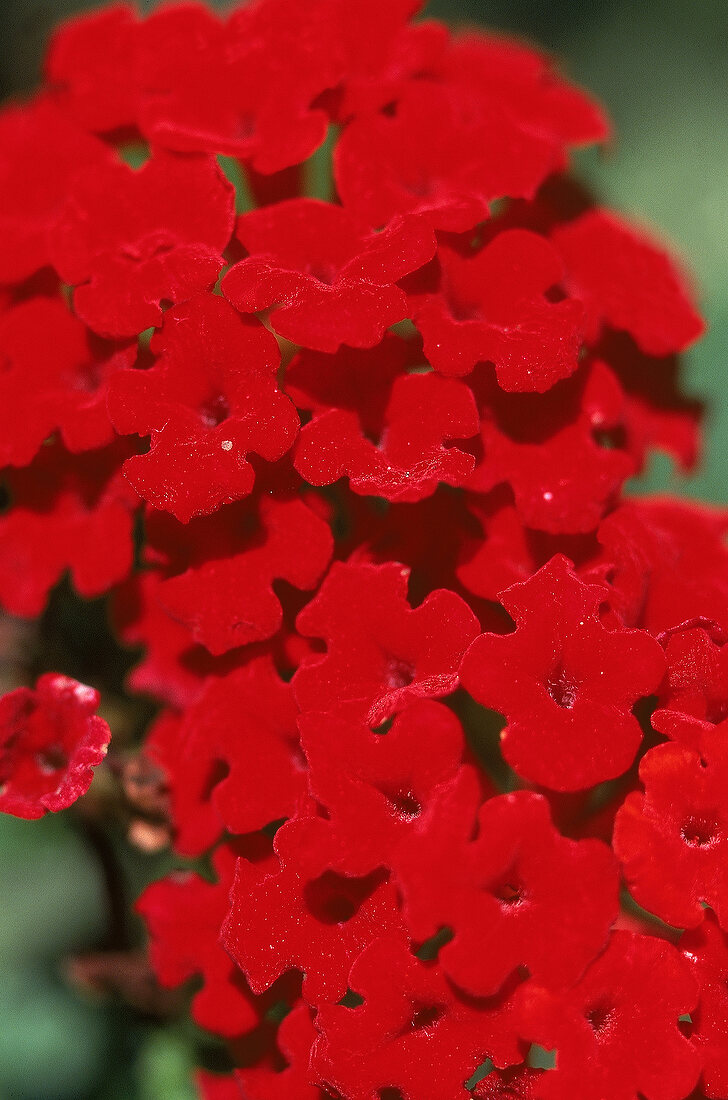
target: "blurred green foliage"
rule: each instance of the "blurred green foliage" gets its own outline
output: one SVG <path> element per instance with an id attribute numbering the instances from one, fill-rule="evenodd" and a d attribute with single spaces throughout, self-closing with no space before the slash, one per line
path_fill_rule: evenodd
<path id="1" fill-rule="evenodd" d="M 724 397 L 723 366 L 728 358 L 728 82 L 728 2 L 720 0 L 595 0 L 587 5 L 581 0 L 433 0 L 427 12 L 453 22 L 472 21 L 537 41 L 552 52 L 569 75 L 586 86 L 606 104 L 615 123 L 616 141 L 606 153 L 587 151 L 576 158 L 576 168 L 605 201 L 653 229 L 680 252 L 696 286 L 711 328 L 705 340 L 686 358 L 685 385 L 709 403 L 705 466 L 688 482 L 677 478 L 668 459 L 657 458 L 643 483 L 648 489 L 684 492 L 713 501 L 728 503 L 728 402 Z M 71 813 L 37 822 L 0 818 L 0 1100 L 189 1100 L 194 1094 L 190 1081 L 195 1031 L 178 1024 L 161 1025 L 112 1000 L 80 995 L 65 978 L 63 961 L 73 952 L 102 944 L 110 922 L 103 870 L 78 818 Z M 51 26 L 67 12 L 96 8 L 95 0 L 2 0 L 0 7 L 0 93 L 22 92 L 37 83 L 42 45 Z M 110 839 L 121 861 L 130 898 L 161 869 L 158 860 L 129 855 L 120 833 Z M 100 653 L 90 621 L 82 639 L 86 652 Z M 56 667 L 74 674 L 63 658 Z M 154 6 L 151 0 L 142 0 L 141 11 Z"/>

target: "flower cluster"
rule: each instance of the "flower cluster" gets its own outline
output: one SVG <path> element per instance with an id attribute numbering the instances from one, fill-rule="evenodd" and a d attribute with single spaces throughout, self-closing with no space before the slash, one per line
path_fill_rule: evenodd
<path id="1" fill-rule="evenodd" d="M 676 358 L 703 329 L 678 270 L 656 243 L 577 189 L 567 175 L 570 148 L 608 137 L 602 111 L 526 46 L 416 19 L 419 0 L 254 0 L 223 20 L 194 3 L 165 7 L 143 21 L 123 5 L 66 24 L 51 43 L 42 93 L 1 113 L 0 449 L 9 504 L 0 516 L 0 603 L 12 615 L 37 617 L 64 573 L 82 598 L 106 594 L 118 638 L 143 650 L 128 686 L 160 707 L 140 752 L 158 784 L 176 854 L 211 858 L 212 880 L 187 870 L 152 884 L 139 899 L 158 981 L 171 988 L 196 978 L 193 1019 L 229 1041 L 231 1073 L 198 1078 L 205 1100 L 499 1100 L 677 1100 L 728 1095 L 728 514 L 670 499 L 628 499 L 622 487 L 658 448 L 688 471 L 699 453 L 699 408 L 677 391 Z M 66 806 L 85 790 L 110 738 L 95 691 L 51 673 L 0 702 L 0 809 L 31 817 Z"/>

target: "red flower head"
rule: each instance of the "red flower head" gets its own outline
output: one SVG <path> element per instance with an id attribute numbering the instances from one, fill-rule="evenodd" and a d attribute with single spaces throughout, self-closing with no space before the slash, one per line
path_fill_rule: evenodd
<path id="1" fill-rule="evenodd" d="M 169 842 L 167 877 L 141 892 L 152 967 L 161 986 L 189 988 L 193 1018 L 228 1043 L 207 1048 L 198 1084 L 205 1100 L 653 1100 L 722 1099 L 728 1090 L 725 980 L 728 921 L 728 512 L 622 493 L 660 449 L 685 474 L 699 457 L 701 403 L 679 392 L 679 355 L 703 329 L 680 272 L 661 248 L 596 202 L 568 176 L 570 149 L 609 136 L 602 110 L 526 45 L 421 19 L 422 0 L 247 0 L 224 16 L 186 0 L 144 15 L 124 3 L 71 21 L 53 37 L 41 93 L 0 113 L 0 555 L 0 642 L 24 630 L 33 666 L 108 605 L 120 652 L 110 637 L 89 667 L 115 704 L 121 748 L 83 819 L 97 836 L 106 809 L 132 817 L 129 840 L 151 848 Z M 32 818 L 67 805 L 85 791 L 110 739 L 94 690 L 54 673 L 0 699 L 0 809 Z M 98 973 L 131 972 L 101 952 Z"/>

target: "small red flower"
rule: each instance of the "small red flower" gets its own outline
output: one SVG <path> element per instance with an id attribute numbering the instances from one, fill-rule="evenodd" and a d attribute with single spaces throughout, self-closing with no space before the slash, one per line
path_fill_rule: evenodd
<path id="1" fill-rule="evenodd" d="M 701 732 L 706 722 L 717 723 L 728 717 L 728 652 L 722 627 L 699 620 L 700 625 L 687 625 L 669 634 L 665 644 L 667 674 L 660 693 L 660 708 L 652 714 L 653 727 L 673 740 L 690 741 L 690 747 L 697 748 Z"/>
<path id="2" fill-rule="evenodd" d="M 222 252 L 229 241 L 233 227 L 233 190 L 211 156 L 180 156 L 158 150 L 137 173 L 120 162 L 102 164 L 80 175 L 52 233 L 52 262 L 62 279 L 75 287 L 74 302 L 76 313 L 92 330 L 109 337 L 133 336 L 161 322 L 163 302 L 180 303 L 213 286 L 223 265 Z"/>
<path id="3" fill-rule="evenodd" d="M 671 945 L 657 938 L 614 931 L 608 947 L 573 987 L 556 996 L 530 981 L 515 993 L 515 1010 L 521 1020 L 522 1033 L 555 1053 L 555 1068 L 542 1074 L 533 1091 L 538 1100 L 561 1100 L 577 1096 L 582 1100 L 630 1100 L 641 1095 L 647 1100 L 683 1100 L 696 1084 L 701 1064 L 694 1048 L 679 1029 L 678 1018 L 696 1007 L 697 986 L 686 962 Z"/>
<path id="4" fill-rule="evenodd" d="M 609 136 L 609 124 L 601 107 L 581 89 L 569 84 L 556 72 L 548 56 L 515 40 L 470 32 L 457 36 L 437 67 L 448 85 L 454 85 L 483 111 L 499 109 L 507 114 L 514 129 L 530 134 L 536 133 L 559 146 L 587 144 L 603 140 Z"/>
<path id="5" fill-rule="evenodd" d="M 362 495 L 377 495 L 389 500 L 413 502 L 434 492 L 440 482 L 458 486 L 473 471 L 474 459 L 449 442 L 476 435 L 479 421 L 472 394 L 465 384 L 440 378 L 432 373 L 409 373 L 423 363 L 418 343 L 388 334 L 375 349 L 363 351 L 344 349 L 332 356 L 302 350 L 294 359 L 286 372 L 286 391 L 299 408 L 313 412 L 312 420 L 303 427 L 294 454 L 295 467 L 311 485 L 329 484 L 346 475 L 353 491 Z"/>
<path id="6" fill-rule="evenodd" d="M 321 849 L 338 855 L 337 869 L 351 875 L 366 875 L 380 866 L 398 867 L 396 853 L 409 834 L 421 831 L 423 816 L 441 785 L 452 778 L 460 767 L 465 747 L 461 724 L 448 708 L 431 700 L 414 701 L 397 715 L 385 737 L 371 731 L 363 721 L 350 718 L 346 712 L 326 715 L 318 713 L 300 715 L 301 742 L 309 767 L 309 791 L 326 810 L 330 826 L 322 831 Z"/>
<path id="7" fill-rule="evenodd" d="M 313 101 L 328 87 L 334 86 L 340 78 L 340 65 L 330 42 L 331 29 L 325 16 L 312 28 L 310 12 L 291 0 L 268 0 L 243 6 L 223 21 L 203 5 L 177 5 L 155 12 L 142 26 L 137 47 L 137 77 L 141 92 L 140 127 L 152 142 L 174 150 L 226 154 L 251 163 L 259 173 L 272 173 L 305 160 L 326 138 L 327 116 Z"/>
<path id="8" fill-rule="evenodd" d="M 51 233 L 66 204 L 68 194 L 76 181 L 96 172 L 109 170 L 113 155 L 104 143 L 85 133 L 44 96 L 29 105 L 6 108 L 0 115 L 0 233 L 3 245 L 0 255 L 0 285 L 21 282 L 52 262 Z"/>
<path id="9" fill-rule="evenodd" d="M 728 512 L 724 509 L 668 498 L 624 502 L 601 523 L 598 538 L 604 549 L 603 560 L 610 572 L 611 602 L 624 621 L 643 626 L 656 635 L 699 620 L 728 624 L 728 549 L 724 541 L 728 526 Z"/>
<path id="10" fill-rule="evenodd" d="M 406 598 L 409 569 L 394 563 L 375 565 L 364 563 L 334 563 L 316 596 L 299 615 L 297 625 L 302 634 L 326 640 L 327 650 L 325 657 L 306 659 L 293 678 L 295 697 L 302 711 L 335 711 L 344 704 L 350 704 L 348 712 L 360 716 L 371 726 L 378 725 L 413 699 L 438 697 L 454 690 L 458 683 L 457 672 L 461 656 L 478 631 L 477 620 L 464 601 L 448 590 L 433 591 L 420 606 L 412 610 Z"/>
<path id="11" fill-rule="evenodd" d="M 680 938 L 679 949 L 691 967 L 700 987 L 700 997 L 697 1008 L 691 1012 L 690 1039 L 699 1052 L 703 1061 L 702 1082 L 706 1097 L 717 1099 L 728 1092 L 728 936 L 719 926 L 713 914 L 707 911 L 703 922 L 696 928 L 688 931 Z"/>
<path id="12" fill-rule="evenodd" d="M 645 632 L 620 629 L 607 630 L 599 619 L 599 607 L 608 595 L 603 586 L 584 583 L 575 576 L 568 560 L 560 554 L 527 581 L 513 586 L 499 595 L 502 603 L 517 625 L 513 634 L 485 634 L 476 640 L 465 655 L 460 672 L 462 683 L 477 701 L 502 713 L 508 722 L 500 738 L 504 757 L 518 773 L 533 782 L 561 791 L 583 789 L 621 774 L 631 765 L 643 735 L 631 709 L 636 701 L 656 690 L 664 673 L 664 655 L 659 645 Z"/>
<path id="13" fill-rule="evenodd" d="M 598 840 L 571 841 L 559 835 L 550 818 L 548 803 L 541 795 L 523 791 L 488 799 L 478 810 L 479 793 L 471 771 L 462 770 L 457 779 L 440 786 L 430 798 L 417 827 L 403 841 L 396 858 L 397 880 L 403 894 L 405 915 L 414 938 L 424 941 L 445 926 L 455 934 L 440 950 L 439 959 L 445 972 L 460 988 L 475 996 L 496 995 L 510 975 L 524 966 L 532 976 L 552 988 L 571 986 L 601 950 L 618 910 L 618 880 L 616 862 L 608 847 Z M 498 947 L 483 950 L 484 943 Z"/>
<path id="14" fill-rule="evenodd" d="M 450 93 L 441 86 L 424 82 L 409 87 L 400 97 L 394 115 L 377 114 L 356 119 L 345 128 L 339 140 L 334 157 L 336 187 L 344 205 L 355 217 L 374 227 L 385 225 L 396 215 L 418 214 L 436 229 L 457 232 L 468 231 L 488 216 L 491 202 L 503 196 L 531 197 L 548 174 L 562 166 L 562 150 L 542 135 L 517 129 L 500 104 L 489 104 L 481 114 L 469 93 L 457 88 Z"/>
<path id="15" fill-rule="evenodd" d="M 332 409 L 319 415 L 303 428 L 295 452 L 295 466 L 311 485 L 328 485 L 345 475 L 353 492 L 363 495 L 375 495 L 394 501 L 416 501 L 433 493 L 441 483 L 460 487 L 473 471 L 475 459 L 452 443 L 474 436 L 478 429 L 477 411 L 471 391 L 459 382 L 429 373 L 401 376 L 394 381 L 376 441 L 364 433 L 358 413 L 342 409 Z"/>
<path id="16" fill-rule="evenodd" d="M 563 257 L 567 271 L 565 283 L 571 294 L 584 302 L 594 336 L 603 324 L 629 332 L 643 351 L 650 355 L 662 356 L 685 349 L 701 335 L 705 326 L 692 305 L 682 280 L 668 256 L 644 236 L 607 211 L 592 210 L 554 231 L 552 240 Z"/>
<path id="17" fill-rule="evenodd" d="M 552 557 L 559 548 L 568 549 L 570 557 L 579 563 L 594 558 L 596 551 L 594 535 L 558 536 L 531 529 L 524 525 L 507 492 L 502 488 L 482 497 L 471 496 L 467 500 L 467 510 L 478 525 L 461 538 L 458 548 L 459 560 L 455 575 L 468 591 L 490 601 L 498 601 L 498 593 L 518 582 L 525 581 Z"/>
<path id="18" fill-rule="evenodd" d="M 111 343 L 94 336 L 69 311 L 59 298 L 38 296 L 27 299 L 0 315 L 0 341 L 4 362 L 0 377 L 0 465 L 24 466 L 30 463 L 42 444 L 58 428 L 65 446 L 74 453 L 104 446 L 112 442 L 115 436 L 106 411 L 106 397 L 109 379 L 118 370 L 132 365 L 137 349 L 130 344 Z"/>
<path id="19" fill-rule="evenodd" d="M 161 583 L 158 598 L 176 621 L 186 624 L 194 640 L 216 655 L 273 636 L 282 626 L 283 610 L 273 584 L 282 580 L 300 589 L 313 590 L 329 563 L 334 546 L 329 525 L 300 499 L 263 496 L 250 507 L 237 505 L 221 510 L 213 517 L 193 521 L 182 535 L 175 526 L 167 532 L 167 544 L 172 552 L 173 574 Z M 154 529 L 164 525 L 150 516 L 150 543 L 156 542 Z M 187 558 L 188 567 L 177 566 L 178 557 Z"/>
<path id="20" fill-rule="evenodd" d="M 244 972 L 253 991 L 260 994 L 291 967 L 303 971 L 303 996 L 310 1005 L 338 1001 L 346 993 L 351 965 L 368 944 L 388 929 L 401 927 L 395 891 L 383 871 L 360 877 L 344 876 L 326 866 L 326 858 L 320 855 L 318 839 L 325 822 L 319 817 L 300 817 L 287 822 L 277 831 L 273 846 L 280 860 L 280 871 L 265 875 L 244 859 L 239 860 L 231 898 L 231 909 L 223 927 L 222 941 L 227 951 Z"/>
<path id="21" fill-rule="evenodd" d="M 345 18 L 352 10 L 350 1 L 338 9 L 344 16 L 338 29 L 342 39 L 342 51 L 346 58 L 343 85 L 332 99 L 337 119 L 344 121 L 359 115 L 370 115 L 396 103 L 407 90 L 412 81 L 434 72 L 448 45 L 448 29 L 441 23 L 433 20 L 410 23 L 406 21 L 424 6 L 422 0 L 371 0 L 360 7 L 356 21 Z"/>
<path id="22" fill-rule="evenodd" d="M 248 495 L 256 479 L 249 458 L 251 451 L 273 462 L 290 448 L 297 429 L 297 415 L 289 400 L 278 391 L 274 374 L 280 358 L 275 338 L 256 320 L 242 318 L 220 297 L 206 294 L 168 312 L 162 331 L 152 339 L 151 351 L 159 357 L 151 369 L 119 372 L 110 383 L 109 412 L 117 432 L 152 436 L 149 453 L 134 456 L 125 463 L 124 472 L 141 496 L 186 524 L 193 516 L 209 514 L 223 504 Z"/>
<path id="23" fill-rule="evenodd" d="M 0 698 L 0 810 L 27 819 L 41 818 L 47 810 L 57 811 L 67 808 L 89 789 L 93 776 L 93 769 L 103 761 L 112 734 L 107 723 L 95 714 L 100 702 L 100 694 L 93 689 L 58 673 L 46 673 L 38 679 L 35 690 L 20 688 Z"/>
<path id="24" fill-rule="evenodd" d="M 138 37 L 138 23 L 131 7 L 126 4 L 115 4 L 104 9 L 69 20 L 56 30 L 51 40 L 45 62 L 45 75 L 52 89 L 55 102 L 84 128 L 93 132 L 103 133 L 134 127 L 138 113 L 138 91 L 134 73 L 135 49 Z"/>
<path id="25" fill-rule="evenodd" d="M 49 592 L 68 569 L 77 592 L 87 598 L 98 596 L 127 577 L 133 561 L 133 525 L 138 499 L 119 470 L 130 449 L 118 441 L 109 447 L 73 456 L 57 442 L 42 448 L 31 465 L 6 474 L 14 505 L 7 513 L 0 515 L 0 604 L 11 613 L 29 618 L 43 611 Z"/>
<path id="26" fill-rule="evenodd" d="M 407 300 L 403 291 L 395 283 L 430 260 L 436 247 L 433 234 L 421 220 L 402 217 L 391 222 L 380 232 L 361 233 L 351 215 L 339 206 L 303 197 L 255 210 L 239 218 L 236 234 L 250 255 L 228 271 L 221 285 L 226 296 L 241 312 L 257 312 L 274 306 L 270 321 L 276 332 L 299 345 L 319 351 L 335 352 L 341 344 L 365 348 L 372 347 L 381 340 L 387 328 L 407 316 Z"/>
<path id="27" fill-rule="evenodd" d="M 542 392 L 577 369 L 581 338 L 582 304 L 568 299 L 552 302 L 544 294 L 563 281 L 563 266 L 559 256 L 546 239 L 525 229 L 504 229 L 477 253 L 462 252 L 442 244 L 439 248 L 440 284 L 436 292 L 413 293 L 414 319 L 423 338 L 425 355 L 435 369 L 446 375 L 466 375 L 481 361 L 494 363 L 499 386 L 510 392 Z"/>
<path id="28" fill-rule="evenodd" d="M 515 1025 L 507 996 L 481 1001 L 460 996 L 437 964 L 424 964 L 410 952 L 405 936 L 390 933 L 379 935 L 351 967 L 350 988 L 364 999 L 361 1005 L 354 1008 L 328 1004 L 320 1006 L 316 1023 L 322 1035 L 313 1047 L 311 1068 L 313 1077 L 349 1100 L 363 1100 L 392 1091 L 413 1100 L 430 1100 L 434 1097 L 466 1100 L 472 1094 L 464 1085 L 487 1057 L 500 1067 L 520 1061 Z"/>
<path id="29" fill-rule="evenodd" d="M 618 441 L 624 418 L 624 396 L 618 383 L 605 364 L 597 363 L 556 385 L 544 395 L 503 392 L 487 374 L 474 375 L 474 388 L 481 413 L 481 438 L 483 454 L 466 486 L 476 492 L 487 492 L 504 483 L 511 487 L 520 518 L 525 526 L 553 534 L 583 534 L 595 529 L 603 515 L 612 507 L 627 476 L 636 472 L 636 461 L 620 446 L 610 446 L 613 432 Z"/>
<path id="30" fill-rule="evenodd" d="M 640 762 L 640 778 L 645 788 L 644 793 L 634 792 L 628 796 L 615 821 L 614 847 L 630 890 L 639 904 L 673 926 L 694 928 L 704 919 L 703 902 L 714 908 L 722 928 L 728 928 L 728 746 L 726 740 L 728 723 L 703 729 L 698 751 L 682 744 L 668 743 L 652 748 Z"/>
<path id="31" fill-rule="evenodd" d="M 208 679 L 198 699 L 187 708 L 181 723 L 168 719 L 154 730 L 147 742 L 147 753 L 163 768 L 170 784 L 176 850 L 186 855 L 200 855 L 213 845 L 223 833 L 248 834 L 294 814 L 298 804 L 307 792 L 306 760 L 300 748 L 296 722 L 296 710 L 290 686 L 280 679 L 269 657 L 260 657 L 222 677 Z"/>

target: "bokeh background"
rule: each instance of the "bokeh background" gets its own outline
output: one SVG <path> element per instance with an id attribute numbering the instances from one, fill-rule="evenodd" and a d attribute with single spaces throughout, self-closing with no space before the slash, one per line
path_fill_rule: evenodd
<path id="1" fill-rule="evenodd" d="M 432 0 L 426 12 L 454 23 L 477 23 L 526 38 L 551 50 L 566 73 L 593 91 L 610 110 L 617 136 L 610 150 L 579 153 L 574 167 L 606 202 L 651 228 L 682 255 L 710 325 L 707 337 L 685 360 L 685 389 L 707 401 L 707 442 L 702 468 L 688 481 L 677 477 L 668 458 L 656 458 L 638 490 L 667 490 L 728 504 L 728 240 L 728 2 L 724 0 L 463 0 Z M 130 853 L 120 827 L 99 838 L 79 817 L 62 816 L 29 823 L 8 819 L 0 820 L 0 1100 L 187 1100 L 195 1095 L 189 1081 L 194 1056 L 201 1054 L 213 1068 L 222 1057 L 191 1025 L 168 1020 L 140 990 L 135 1008 L 74 979 L 70 958 L 119 939 L 126 947 L 141 935 L 134 923 L 120 931 L 103 869 L 112 861 L 122 868 L 127 896 L 164 870 L 163 858 Z M 0 96 L 24 95 L 38 82 L 44 43 L 51 29 L 65 14 L 101 6 L 93 0 L 0 0 Z M 84 668 L 81 651 L 102 653 L 106 641 L 98 607 L 90 609 L 81 622 L 51 614 L 54 643 L 65 655 L 62 670 L 94 681 L 98 668 Z M 23 645 L 22 627 L 0 623 L 0 655 Z M 0 679 L 13 674 L 7 659 L 0 657 Z M 78 667 L 73 666 L 73 646 L 79 648 Z"/>

